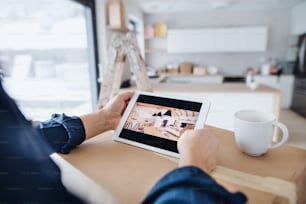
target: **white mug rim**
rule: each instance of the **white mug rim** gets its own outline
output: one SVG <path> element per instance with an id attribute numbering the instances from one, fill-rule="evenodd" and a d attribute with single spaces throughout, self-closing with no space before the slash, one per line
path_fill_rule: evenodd
<path id="1" fill-rule="evenodd" d="M 258 124 L 267 123 L 275 121 L 276 116 L 272 113 L 260 110 L 252 109 L 246 109 L 235 112 L 234 116 L 235 118 L 236 119 L 243 122 L 253 124 Z M 259 114 L 266 116 L 264 117 L 268 118 L 262 121 L 251 121 L 244 118 L 242 118 L 241 114 L 245 114 L 243 113 L 261 113 Z"/>

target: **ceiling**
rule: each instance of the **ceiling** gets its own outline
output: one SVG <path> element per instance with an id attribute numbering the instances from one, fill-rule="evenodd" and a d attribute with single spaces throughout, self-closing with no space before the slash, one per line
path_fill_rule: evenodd
<path id="1" fill-rule="evenodd" d="M 148 14 L 153 13 L 176 12 L 192 12 L 211 11 L 217 9 L 222 10 L 220 9 L 227 10 L 238 11 L 245 10 L 243 11 L 250 10 L 279 9 L 283 8 L 290 9 L 301 2 L 305 2 L 306 0 L 124 0 L 128 3 L 132 3 L 136 6 L 140 8 L 143 12 Z"/>

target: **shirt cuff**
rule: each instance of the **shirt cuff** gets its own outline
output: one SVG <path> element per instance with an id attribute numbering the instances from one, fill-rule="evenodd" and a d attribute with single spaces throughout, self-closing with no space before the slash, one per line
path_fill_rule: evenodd
<path id="1" fill-rule="evenodd" d="M 53 114 L 50 120 L 51 124 L 58 124 L 62 126 L 65 130 L 67 134 L 68 138 L 66 144 L 65 144 L 60 148 L 59 152 L 65 154 L 69 153 L 74 147 L 82 143 L 85 139 L 85 130 L 82 122 L 80 118 L 76 116 L 67 116 L 64 114 Z"/>

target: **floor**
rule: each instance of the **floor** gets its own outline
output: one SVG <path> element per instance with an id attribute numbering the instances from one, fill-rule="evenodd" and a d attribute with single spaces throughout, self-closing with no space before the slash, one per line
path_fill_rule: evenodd
<path id="1" fill-rule="evenodd" d="M 289 133 L 289 139 L 287 142 L 287 144 L 297 147 L 302 148 L 306 150 L 306 118 L 303 117 L 299 115 L 293 111 L 287 109 L 283 109 L 280 116 L 280 122 L 283 122 L 288 127 Z"/>

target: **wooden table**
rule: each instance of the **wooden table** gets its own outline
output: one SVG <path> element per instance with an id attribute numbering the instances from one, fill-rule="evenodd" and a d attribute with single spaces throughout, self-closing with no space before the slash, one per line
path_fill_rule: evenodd
<path id="1" fill-rule="evenodd" d="M 249 203 L 288 203 L 288 197 L 294 204 L 296 199 L 301 203 L 306 203 L 306 151 L 304 150 L 286 146 L 271 150 L 263 156 L 259 157 L 251 157 L 244 154 L 238 150 L 234 141 L 233 132 L 217 128 L 211 127 L 215 133 L 220 143 L 219 151 L 218 166 L 211 175 L 221 184 L 231 191 L 241 191 L 245 193 L 249 199 Z M 140 203 L 157 181 L 164 175 L 177 167 L 177 159 L 164 156 L 145 150 L 117 142 L 112 141 L 112 132 L 108 132 L 89 140 L 84 143 L 67 155 L 62 155 L 64 159 L 112 193 L 123 203 Z"/>

